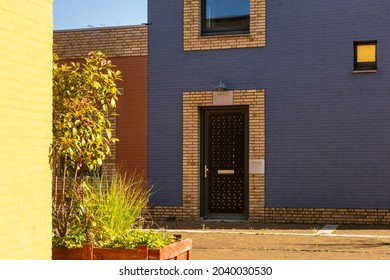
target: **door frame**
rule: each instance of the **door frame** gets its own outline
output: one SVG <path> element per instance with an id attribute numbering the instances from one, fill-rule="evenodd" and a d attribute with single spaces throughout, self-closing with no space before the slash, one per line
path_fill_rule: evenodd
<path id="1" fill-rule="evenodd" d="M 249 106 L 245 105 L 238 105 L 236 106 L 221 106 L 201 107 L 200 138 L 200 201 L 200 216 L 204 219 L 228 219 L 247 220 L 249 217 L 249 138 L 250 134 L 249 127 Z M 207 184 L 204 176 L 205 168 L 206 144 L 205 146 L 206 137 L 205 128 L 206 124 L 205 117 L 206 112 L 224 112 L 222 111 L 229 112 L 239 111 L 244 112 L 244 183 L 244 214 L 234 213 L 207 213 L 207 209 L 206 186 Z"/>

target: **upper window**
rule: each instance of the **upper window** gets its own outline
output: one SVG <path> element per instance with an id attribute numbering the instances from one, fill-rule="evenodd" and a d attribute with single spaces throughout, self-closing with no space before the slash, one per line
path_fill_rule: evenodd
<path id="1" fill-rule="evenodd" d="M 235 34 L 249 33 L 250 21 L 250 0 L 202 0 L 202 35 L 212 35 Z"/>
<path id="2" fill-rule="evenodd" d="M 377 70 L 377 42 L 375 41 L 366 41 L 362 42 L 354 42 L 354 70 L 357 71 L 368 71 Z"/>

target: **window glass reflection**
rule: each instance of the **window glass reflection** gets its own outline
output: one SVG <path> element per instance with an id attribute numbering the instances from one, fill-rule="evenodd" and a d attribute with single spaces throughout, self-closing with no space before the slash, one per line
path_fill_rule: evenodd
<path id="1" fill-rule="evenodd" d="M 207 33 L 208 32 L 214 33 L 217 32 L 229 32 L 227 33 L 235 32 L 242 33 L 249 32 L 250 4 L 250 0 L 203 0 L 203 32 Z"/>

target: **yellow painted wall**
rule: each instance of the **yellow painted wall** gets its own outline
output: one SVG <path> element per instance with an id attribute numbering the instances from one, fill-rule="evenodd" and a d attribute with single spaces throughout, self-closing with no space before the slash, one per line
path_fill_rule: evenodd
<path id="1" fill-rule="evenodd" d="M 51 138 L 52 86 L 51 78 L 52 44 L 52 0 L 0 0 L 0 178 L 0 259 L 51 259 L 51 174 L 48 162 L 48 151 Z"/>

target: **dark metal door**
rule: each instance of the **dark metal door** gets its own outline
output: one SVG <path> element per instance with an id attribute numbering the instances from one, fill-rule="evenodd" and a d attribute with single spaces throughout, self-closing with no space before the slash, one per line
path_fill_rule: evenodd
<path id="1" fill-rule="evenodd" d="M 231 108 L 207 109 L 203 109 L 202 174 L 202 213 L 204 218 L 223 219 L 247 219 L 248 196 L 248 109 L 241 107 Z"/>

